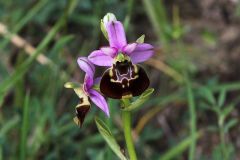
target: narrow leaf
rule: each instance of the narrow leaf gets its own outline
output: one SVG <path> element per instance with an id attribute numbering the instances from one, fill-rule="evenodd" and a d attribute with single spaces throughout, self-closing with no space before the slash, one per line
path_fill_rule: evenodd
<path id="1" fill-rule="evenodd" d="M 17 114 L 16 116 L 12 117 L 12 119 L 7 122 L 1 127 L 0 132 L 0 138 L 6 135 L 7 135 L 7 134 L 9 131 L 17 126 L 20 120 L 20 118 Z"/>
<path id="2" fill-rule="evenodd" d="M 138 99 L 130 104 L 130 105 L 126 108 L 121 109 L 124 111 L 130 111 L 135 109 L 139 107 L 145 102 L 147 101 L 150 96 L 154 91 L 154 90 L 155 89 L 151 88 L 149 89 L 148 89 L 144 92 L 142 94 Z"/>
<path id="3" fill-rule="evenodd" d="M 217 104 L 216 103 L 216 101 L 214 97 L 213 92 L 210 91 L 212 90 L 208 89 L 210 88 L 204 87 L 200 89 L 200 93 L 208 102 L 209 103 L 213 105 Z"/>
<path id="4" fill-rule="evenodd" d="M 21 128 L 21 132 L 20 147 L 20 159 L 22 160 L 26 159 L 27 149 L 27 135 L 29 126 L 28 122 L 29 124 L 29 94 L 28 92 L 25 98 L 23 112 L 23 120 Z"/>
<path id="5" fill-rule="evenodd" d="M 226 98 L 226 90 L 223 89 L 220 93 L 218 100 L 218 106 L 221 107 L 223 106 Z"/>
<path id="6" fill-rule="evenodd" d="M 97 127 L 100 133 L 108 144 L 109 146 L 116 155 L 122 160 L 126 160 L 126 158 L 123 154 L 120 149 L 120 146 L 118 145 L 111 132 L 104 122 L 97 117 L 96 116 L 95 120 Z"/>
<path id="7" fill-rule="evenodd" d="M 225 124 L 224 128 L 224 132 L 227 133 L 229 130 L 230 129 L 236 125 L 238 123 L 238 119 L 235 118 L 230 120 Z"/>
<path id="8" fill-rule="evenodd" d="M 161 156 L 159 160 L 170 160 L 174 159 L 179 155 L 183 153 L 186 149 L 188 149 L 191 144 L 193 140 L 193 138 L 191 134 L 189 137 L 185 139 L 181 142 L 178 144 L 174 145 L 174 147 L 172 148 L 164 154 Z M 200 132 L 196 132 L 198 133 L 194 136 L 194 140 L 196 140 L 201 136 Z"/>
<path id="9" fill-rule="evenodd" d="M 233 111 L 234 107 L 234 105 L 229 105 L 225 107 L 221 113 L 224 117 L 226 117 Z"/>
<path id="10" fill-rule="evenodd" d="M 24 76 L 34 63 L 33 63 L 36 58 L 41 52 L 52 40 L 58 31 L 64 26 L 66 17 L 68 15 L 63 14 L 63 15 L 54 26 L 48 33 L 38 46 L 34 52 L 33 51 L 32 56 L 28 57 L 9 77 L 6 77 L 0 85 L 0 107 L 3 100 L 3 99 L 7 93 L 18 81 L 22 79 L 23 75 Z"/>

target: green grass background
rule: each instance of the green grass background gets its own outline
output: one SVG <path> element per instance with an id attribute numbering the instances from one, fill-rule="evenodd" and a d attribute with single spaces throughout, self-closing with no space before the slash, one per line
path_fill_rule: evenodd
<path id="1" fill-rule="evenodd" d="M 76 61 L 78 56 L 87 56 L 91 51 L 108 44 L 100 30 L 100 19 L 108 12 L 114 13 L 125 25 L 129 42 L 134 41 L 143 34 L 147 35 L 145 41 L 154 45 L 156 50 L 155 58 L 157 62 L 155 67 L 149 63 L 143 64 L 146 69 L 151 80 L 151 87 L 156 90 L 149 100 L 133 112 L 133 123 L 135 143 L 139 159 L 163 160 L 174 159 L 178 160 L 189 159 L 200 159 L 225 160 L 238 158 L 236 142 L 228 138 L 231 131 L 236 131 L 239 126 L 239 118 L 232 114 L 237 112 L 237 108 L 240 98 L 237 92 L 240 88 L 240 81 L 228 82 L 221 82 L 214 74 L 201 79 L 197 77 L 200 69 L 195 65 L 194 60 L 189 54 L 188 44 L 183 41 L 183 37 L 188 34 L 188 30 L 181 22 L 178 6 L 174 6 L 172 16 L 168 15 L 167 8 L 161 0 L 53 0 L 0 0 L 0 23 L 5 25 L 11 35 L 7 33 L 0 33 L 0 160 L 24 159 L 43 159 L 47 160 L 62 159 L 112 160 L 117 158 L 99 133 L 94 120 L 94 116 L 99 116 L 107 124 L 123 151 L 127 152 L 124 140 L 120 115 L 120 105 L 117 100 L 109 99 L 111 119 L 106 118 L 102 112 L 93 105 L 82 128 L 78 128 L 73 122 L 73 118 L 78 98 L 73 91 L 64 88 L 64 83 L 68 81 L 82 82 L 84 74 L 77 65 Z M 13 33 L 19 36 L 36 49 L 29 56 L 23 48 L 11 42 Z M 41 63 L 35 58 L 41 54 L 47 57 L 47 61 Z M 210 43 L 217 41 L 208 34 L 202 36 Z M 172 56 L 171 53 L 177 51 L 178 57 Z M 100 76 L 104 68 L 96 72 Z M 216 142 L 211 142 L 212 137 L 216 137 Z M 169 116 L 166 112 L 170 112 L 173 116 Z"/>

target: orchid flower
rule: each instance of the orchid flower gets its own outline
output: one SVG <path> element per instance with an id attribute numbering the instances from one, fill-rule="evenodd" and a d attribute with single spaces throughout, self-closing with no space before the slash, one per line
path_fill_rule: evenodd
<path id="1" fill-rule="evenodd" d="M 80 126 L 82 125 L 86 115 L 88 112 L 90 108 L 90 104 L 89 100 L 90 100 L 98 107 L 109 117 L 109 110 L 108 105 L 104 97 L 97 91 L 93 88 L 95 83 L 97 83 L 98 79 L 94 79 L 95 68 L 93 64 L 85 57 L 79 57 L 77 61 L 80 68 L 85 72 L 85 76 L 83 84 L 81 86 L 77 85 L 75 87 L 73 83 L 66 83 L 65 86 L 67 88 L 73 88 L 76 94 L 79 96 L 80 100 L 79 104 L 76 107 L 76 116 L 74 119 L 75 123 Z"/>
<path id="2" fill-rule="evenodd" d="M 93 79 L 95 71 L 95 68 L 93 64 L 85 57 L 79 57 L 77 61 L 79 66 L 86 74 L 84 80 L 83 87 L 83 91 L 85 95 L 89 97 L 92 102 L 98 107 L 109 117 L 109 110 L 108 105 L 106 101 L 102 95 L 97 91 L 94 88 L 93 90 L 94 83 L 94 79 Z"/>
<path id="3" fill-rule="evenodd" d="M 119 54 L 123 54 L 126 56 L 130 57 L 131 62 L 134 64 L 140 63 L 145 61 L 149 59 L 153 55 L 154 51 L 153 50 L 153 46 L 147 43 L 140 43 L 136 42 L 128 44 L 127 43 L 124 28 L 121 22 L 116 20 L 113 18 L 111 18 L 110 21 L 106 22 L 106 20 L 104 23 L 107 33 L 110 46 L 108 47 L 101 47 L 100 50 L 96 50 L 91 53 L 88 57 L 89 60 L 94 64 L 100 66 L 112 66 L 114 60 L 118 55 Z"/>

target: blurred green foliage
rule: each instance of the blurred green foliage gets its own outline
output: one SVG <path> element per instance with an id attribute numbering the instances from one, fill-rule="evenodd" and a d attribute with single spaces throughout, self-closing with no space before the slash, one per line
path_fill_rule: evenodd
<path id="1" fill-rule="evenodd" d="M 82 82 L 83 75 L 77 65 L 76 60 L 78 56 L 86 56 L 93 50 L 108 44 L 100 30 L 100 19 L 108 12 L 112 12 L 125 24 L 129 41 L 134 41 L 143 34 L 147 35 L 145 41 L 156 46 L 156 59 L 160 61 L 162 54 L 166 57 L 163 62 L 187 81 L 177 81 L 172 77 L 165 74 L 164 69 L 160 70 L 146 66 L 149 75 L 152 81 L 151 87 L 155 89 L 154 95 L 133 112 L 134 127 L 141 129 L 133 131 L 137 152 L 139 159 L 209 159 L 215 160 L 236 158 L 236 145 L 228 139 L 231 130 L 239 126 L 239 119 L 231 115 L 236 111 L 240 96 L 230 96 L 240 89 L 240 82 L 228 83 L 220 83 L 217 77 L 213 75 L 204 79 L 198 79 L 199 69 L 189 54 L 188 44 L 183 41 L 184 35 L 188 34 L 188 30 L 181 20 L 178 7 L 174 6 L 172 17 L 168 15 L 168 11 L 163 0 L 144 0 L 140 1 L 128 0 L 59 0 L 55 1 L 47 0 L 0 0 L 0 24 L 4 24 L 10 33 L 19 35 L 36 49 L 30 57 L 22 47 L 18 47 L 10 41 L 12 37 L 8 34 L 0 33 L 0 160 L 11 159 L 79 159 L 108 160 L 117 159 L 117 157 L 108 146 L 98 131 L 93 117 L 98 116 L 108 127 L 125 154 L 126 150 L 120 119 L 120 105 L 118 101 L 109 98 L 111 118 L 107 118 L 96 107 L 92 107 L 82 128 L 78 128 L 73 122 L 74 112 L 74 107 L 78 102 L 78 98 L 73 91 L 64 89 L 64 84 L 68 81 Z M 199 155 L 197 149 L 203 147 L 201 139 L 210 135 L 215 135 L 219 140 L 215 143 L 207 142 L 212 150 Z M 216 35 L 206 30 L 201 33 L 204 41 L 211 46 L 216 45 Z M 49 60 L 45 65 L 35 59 L 40 54 L 44 54 Z M 174 115 L 167 123 L 165 110 Z M 175 50 L 180 54 L 176 57 L 172 55 Z M 160 45 L 163 53 L 158 51 Z M 239 8 L 235 14 L 239 14 Z M 187 154 L 191 145 L 191 151 Z M 210 118 L 215 116 L 215 120 Z"/>

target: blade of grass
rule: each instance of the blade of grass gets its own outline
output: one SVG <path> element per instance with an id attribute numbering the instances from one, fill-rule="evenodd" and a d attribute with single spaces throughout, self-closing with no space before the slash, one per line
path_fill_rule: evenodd
<path id="1" fill-rule="evenodd" d="M 171 27 L 167 20 L 165 8 L 163 5 L 162 0 L 157 1 L 149 0 L 143 0 L 143 3 L 148 16 L 150 16 L 149 17 L 154 29 L 159 41 L 164 42 L 162 43 L 167 43 L 170 39 L 169 35 L 166 33 L 169 31 L 166 31 L 171 29 Z"/>
<path id="2" fill-rule="evenodd" d="M 192 136 L 191 136 L 189 137 L 188 137 L 182 141 L 180 143 L 176 145 L 161 156 L 159 160 L 171 160 L 175 158 L 182 153 L 191 145 L 192 141 Z M 199 131 L 194 137 L 194 138 L 196 141 L 199 137 L 200 139 L 201 134 Z"/>
<path id="3" fill-rule="evenodd" d="M 190 132 L 191 142 L 189 152 L 189 160 L 193 160 L 196 158 L 194 158 L 196 147 L 196 141 L 195 137 L 196 135 L 196 113 L 195 106 L 194 95 L 192 89 L 191 83 L 187 73 L 185 73 L 186 84 L 187 92 L 187 96 L 189 109 L 190 115 Z"/>
<path id="4" fill-rule="evenodd" d="M 29 120 L 29 93 L 27 93 L 27 95 L 25 97 L 23 112 L 23 117 L 21 129 L 21 133 L 20 146 L 20 160 L 24 160 L 26 159 L 27 149 L 27 137 L 29 122 L 28 124 Z"/>
<path id="5" fill-rule="evenodd" d="M 0 160 L 3 160 L 3 157 L 2 146 L 0 146 Z"/>
<path id="6" fill-rule="evenodd" d="M 22 79 L 18 81 L 15 86 L 14 95 L 14 101 L 13 99 L 14 103 L 13 102 L 14 106 L 19 107 L 23 104 L 24 104 L 24 98 L 26 93 L 23 91 L 25 90 L 24 87 L 24 80 Z M 25 54 L 19 54 L 21 55 L 17 56 L 17 60 L 15 61 L 17 61 L 15 67 L 16 67 L 23 62 L 25 58 L 24 55 Z"/>
<path id="7" fill-rule="evenodd" d="M 240 82 L 233 82 L 231 83 L 227 83 L 218 85 L 211 88 L 210 89 L 215 92 L 218 92 L 224 90 L 227 92 L 227 91 L 231 91 L 240 90 Z"/>
<path id="8" fill-rule="evenodd" d="M 0 132 L 0 138 L 1 138 L 5 135 L 6 135 L 8 131 L 17 125 L 20 119 L 19 116 L 14 116 L 13 118 L 6 123 L 5 122 L 4 126 L 1 127 Z"/>
<path id="9" fill-rule="evenodd" d="M 171 67 L 165 63 L 159 60 L 152 58 L 149 59 L 149 60 L 145 62 L 146 64 L 150 65 L 150 66 L 155 68 L 161 71 L 172 78 L 177 82 L 181 84 L 183 81 L 183 76 Z"/>
<path id="10" fill-rule="evenodd" d="M 131 20 L 132 12 L 133 9 L 132 9 L 134 5 L 134 0 L 128 0 L 127 3 L 127 14 L 124 20 L 123 25 L 124 23 L 125 32 L 128 32 L 129 26 Z"/>
<path id="11" fill-rule="evenodd" d="M 100 133 L 103 137 L 109 146 L 112 150 L 120 159 L 125 160 L 126 160 L 126 158 L 122 152 L 121 153 L 120 147 L 117 142 L 115 138 L 112 134 L 110 130 L 102 120 L 101 120 L 97 117 L 95 117 L 95 121 L 98 129 Z"/>
<path id="12" fill-rule="evenodd" d="M 26 60 L 15 70 L 13 74 L 3 80 L 3 81 L 0 85 L 0 107 L 1 105 L 4 97 L 7 91 L 16 84 L 17 81 L 22 78 L 25 74 L 30 68 L 36 58 L 41 52 L 44 48 L 46 48 L 48 44 L 49 44 L 56 34 L 64 25 L 66 21 L 67 15 L 68 17 L 67 10 L 63 15 L 57 22 L 50 31 L 47 35 L 42 41 L 36 49 L 34 53 Z M 71 2 L 75 2 L 73 1 L 69 1 L 69 3 Z M 68 8 L 65 9 L 68 10 Z"/>
<path id="13" fill-rule="evenodd" d="M 25 53 L 29 54 L 27 55 L 32 55 L 35 51 L 36 50 L 31 44 L 21 37 L 19 35 L 11 33 L 10 32 L 5 24 L 1 23 L 0 24 L 0 34 L 4 34 L 2 35 L 6 37 L 6 39 L 5 40 L 10 38 L 11 43 L 17 47 L 21 49 L 24 49 Z M 52 63 L 52 61 L 46 57 L 41 53 L 40 53 L 37 58 L 38 62 L 42 64 L 45 64 Z"/>
<path id="14" fill-rule="evenodd" d="M 157 16 L 153 5 L 152 6 L 152 2 L 149 0 L 143 0 L 143 3 L 147 12 L 148 15 L 151 21 L 155 31 L 155 34 L 156 32 L 158 37 L 160 40 L 161 34 L 162 33 L 159 25 L 159 24 L 157 20 Z"/>
<path id="15" fill-rule="evenodd" d="M 155 107 L 147 111 L 144 115 L 138 122 L 134 130 L 135 134 L 139 135 L 140 133 L 148 122 L 155 116 L 163 109 L 164 109 L 164 107 L 160 107 L 158 106 L 156 107 Z"/>
<path id="16" fill-rule="evenodd" d="M 32 8 L 15 26 L 13 29 L 12 33 L 16 33 L 20 31 L 24 26 L 25 25 L 42 9 L 48 1 L 49 0 L 42 0 L 40 1 L 35 5 Z M 6 47 L 7 43 L 8 44 L 11 37 L 10 35 L 7 35 L 7 38 L 0 44 L 0 48 L 2 49 Z"/>
<path id="17" fill-rule="evenodd" d="M 4 126 L 1 127 L 0 132 L 0 160 L 3 160 L 3 144 L 1 143 L 3 138 L 4 140 L 6 135 L 12 128 L 15 128 L 18 123 L 19 123 L 20 119 L 18 115 L 16 116 L 15 116 L 10 120 L 5 123 Z"/>

